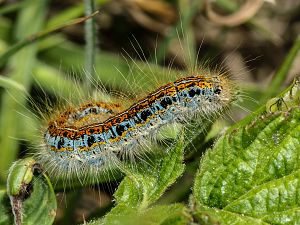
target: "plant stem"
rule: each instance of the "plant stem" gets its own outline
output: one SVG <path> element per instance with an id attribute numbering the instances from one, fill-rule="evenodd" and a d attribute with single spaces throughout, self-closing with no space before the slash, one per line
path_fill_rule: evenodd
<path id="1" fill-rule="evenodd" d="M 86 43 L 85 50 L 85 80 L 86 86 L 90 87 L 94 78 L 94 69 L 95 59 L 96 39 L 97 35 L 95 19 L 91 18 L 90 20 L 85 21 L 85 39 Z M 87 16 L 92 14 L 95 10 L 95 4 L 94 0 L 84 0 L 85 8 L 85 15 Z"/>

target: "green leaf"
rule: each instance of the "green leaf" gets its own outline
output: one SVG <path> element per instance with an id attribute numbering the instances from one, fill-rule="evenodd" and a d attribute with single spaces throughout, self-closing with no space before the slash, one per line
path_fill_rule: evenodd
<path id="1" fill-rule="evenodd" d="M 9 198 L 6 192 L 6 190 L 0 190 L 0 225 L 14 224 L 13 223 L 13 215 L 11 213 L 11 209 L 9 203 Z"/>
<path id="2" fill-rule="evenodd" d="M 6 77 L 0 75 L 0 87 L 3 87 L 8 89 L 12 88 L 24 93 L 25 95 L 26 93 L 26 91 L 23 85 L 17 82 Z"/>
<path id="3" fill-rule="evenodd" d="M 162 153 L 155 156 L 152 162 L 144 161 L 133 166 L 132 165 L 122 165 L 121 168 L 126 175 L 114 195 L 117 203 L 117 205 L 111 212 L 107 214 L 102 223 L 107 224 L 117 224 L 131 219 L 130 215 L 141 216 L 148 210 L 149 205 L 155 202 L 166 190 L 184 171 L 183 158 L 184 142 L 182 134 L 181 136 L 175 145 Z"/>
<path id="4" fill-rule="evenodd" d="M 123 169 L 127 176 L 124 178 L 115 194 L 116 201 L 120 204 L 125 203 L 129 206 L 138 206 L 141 208 L 149 206 L 150 204 L 154 202 L 163 194 L 167 187 L 174 183 L 177 178 L 184 172 L 183 158 L 184 142 L 183 135 L 173 147 L 169 148 L 167 152 L 163 152 L 164 156 L 159 155 L 155 157 L 154 162 L 150 164 L 144 161 L 140 163 L 136 166 L 124 166 Z"/>
<path id="5" fill-rule="evenodd" d="M 282 84 L 285 80 L 299 52 L 300 48 L 300 36 L 299 34 L 295 40 L 293 45 L 281 66 L 278 70 L 276 74 L 274 75 L 272 80 L 269 85 L 268 90 L 263 96 L 262 100 L 265 100 L 277 93 L 277 91 L 281 89 Z"/>
<path id="6" fill-rule="evenodd" d="M 26 103 L 26 96 L 17 89 L 10 89 L 10 92 L 4 92 L 1 97 L 0 116 L 0 144 L 3 151 L 0 151 L 0 180 L 6 180 L 7 171 L 13 161 L 15 161 L 17 157 L 19 148 L 17 139 L 19 138 L 18 133 L 22 123 L 22 118 L 18 112 L 22 111 Z M 47 0 L 42 0 L 38 1 L 32 0 L 27 0 L 28 6 L 23 8 L 18 13 L 18 18 L 15 27 L 15 34 L 14 38 L 17 40 L 21 40 L 40 30 L 43 25 L 46 13 Z M 9 60 L 7 64 L 10 72 L 9 76 L 10 84 L 22 84 L 26 91 L 29 91 L 32 81 L 32 69 L 35 63 L 35 59 L 37 51 L 37 45 L 34 44 L 15 53 Z"/>
<path id="7" fill-rule="evenodd" d="M 300 224 L 300 210 L 298 198 L 299 191 L 299 178 L 300 172 L 299 170 L 289 175 L 282 178 L 273 180 L 257 187 L 248 192 L 245 196 L 242 196 L 235 201 L 225 207 L 224 209 L 230 211 L 240 213 L 258 218 L 262 218 L 266 221 L 272 223 L 277 223 L 281 221 L 280 223 L 293 222 L 291 223 Z"/>
<path id="8" fill-rule="evenodd" d="M 56 213 L 56 199 L 54 191 L 50 182 L 48 178 L 43 174 L 36 174 L 35 171 L 39 170 L 35 161 L 31 158 L 27 158 L 23 160 L 20 160 L 13 164 L 10 170 L 7 183 L 7 192 L 10 199 L 12 212 L 14 213 L 15 224 L 38 224 L 43 225 L 52 224 L 54 220 Z M 7 203 L 2 201 L 1 202 L 0 208 L 4 208 Z M 5 199 L 5 196 L 2 198 Z"/>
<path id="9" fill-rule="evenodd" d="M 201 219 L 209 210 L 213 217 L 219 218 L 216 214 L 224 215 L 221 221 L 225 224 L 232 224 L 226 218 L 230 215 L 235 215 L 236 219 L 242 221 L 246 218 L 251 217 L 270 223 L 289 224 L 299 223 L 300 213 L 300 202 L 297 197 L 299 192 L 299 177 L 300 165 L 299 161 L 300 153 L 300 111 L 299 104 L 300 82 L 298 80 L 287 90 L 276 99 L 273 99 L 268 102 L 266 107 L 263 107 L 231 128 L 218 140 L 213 149 L 209 150 L 202 159 L 200 167 L 195 180 L 194 191 L 193 190 L 197 211 Z M 218 209 L 211 209 L 208 207 L 213 207 Z M 206 207 L 204 211 L 202 207 Z"/>
<path id="10" fill-rule="evenodd" d="M 131 208 L 124 205 L 121 207 L 117 207 L 111 211 L 115 212 L 107 216 L 104 220 L 100 220 L 89 223 L 89 225 L 96 224 L 112 224 L 133 225 L 137 225 L 141 224 L 148 225 L 177 225 L 190 224 L 192 218 L 189 213 L 187 209 L 184 205 L 180 204 L 175 204 L 171 205 L 161 205 L 149 208 L 141 211 L 137 214 L 137 208 Z"/>
<path id="11" fill-rule="evenodd" d="M 12 196 L 21 195 L 22 191 L 24 191 L 24 186 L 29 185 L 33 178 L 33 170 L 35 162 L 35 160 L 31 158 L 26 158 L 26 159 L 15 162 L 11 167 L 9 173 L 8 180 L 7 178 L 8 195 Z"/>
<path id="12" fill-rule="evenodd" d="M 217 209 L 215 208 L 203 207 L 203 205 L 200 209 L 196 210 L 196 211 L 193 215 L 194 220 L 200 224 L 203 225 L 218 225 L 222 224 L 239 225 L 266 225 L 269 224 L 265 222 L 260 219 L 244 216 L 240 214 L 233 213 L 229 211 Z"/>

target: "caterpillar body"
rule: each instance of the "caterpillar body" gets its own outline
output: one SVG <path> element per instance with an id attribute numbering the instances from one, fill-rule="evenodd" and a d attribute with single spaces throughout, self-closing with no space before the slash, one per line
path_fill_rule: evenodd
<path id="1" fill-rule="evenodd" d="M 227 105 L 235 99 L 232 84 L 225 75 L 211 76 L 209 77 L 198 75 L 196 76 L 189 76 L 180 78 L 172 82 L 165 84 L 130 106 L 131 107 L 125 108 L 121 104 L 98 102 L 92 102 L 84 104 L 76 108 L 69 108 L 48 122 L 48 126 L 44 132 L 43 149 L 38 155 L 38 161 L 49 171 L 55 171 L 62 176 L 68 177 L 71 173 L 80 177 L 78 170 L 82 174 L 97 171 L 102 171 L 110 164 L 125 158 L 131 158 L 144 150 L 147 142 L 164 125 L 180 121 L 188 121 L 198 115 L 206 117 L 220 113 Z"/>

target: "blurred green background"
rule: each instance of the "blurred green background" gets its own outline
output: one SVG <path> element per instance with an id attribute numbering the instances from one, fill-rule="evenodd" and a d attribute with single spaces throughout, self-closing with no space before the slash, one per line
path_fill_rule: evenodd
<path id="1" fill-rule="evenodd" d="M 216 0 L 211 10 L 206 8 L 205 1 L 179 0 L 95 0 L 95 7 L 89 12 L 100 11 L 94 16 L 93 33 L 85 29 L 84 22 L 75 20 L 86 15 L 84 4 L 90 1 L 70 0 L 61 1 L 55 0 L 26 0 L 22 1 L 10 0 L 0 0 L 0 184 L 4 186 L 8 169 L 13 161 L 37 150 L 40 139 L 40 131 L 46 123 L 41 115 L 50 115 L 58 102 L 82 99 L 86 95 L 94 95 L 89 90 L 89 82 L 97 82 L 111 90 L 133 96 L 134 85 L 140 88 L 150 86 L 156 80 L 153 76 L 170 78 L 167 75 L 188 74 L 189 67 L 196 63 L 213 68 L 224 68 L 243 90 L 244 101 L 239 104 L 245 109 L 234 109 L 231 115 L 231 123 L 240 119 L 291 82 L 300 70 L 297 53 L 300 46 L 298 35 L 300 30 L 300 0 L 282 0 L 263 2 L 255 11 L 249 20 L 243 22 L 241 17 L 234 17 L 232 21 L 241 23 L 225 26 L 207 16 L 209 10 L 224 16 L 230 15 L 239 10 L 249 11 L 240 7 L 247 1 L 229 0 Z M 73 207 L 62 208 L 58 215 L 57 223 L 74 218 L 74 223 L 82 221 L 83 217 L 92 217 L 95 212 L 100 213 L 111 206 L 111 195 L 116 183 L 112 182 L 102 187 L 105 191 L 100 195 L 92 188 L 82 191 L 80 199 Z M 188 194 L 193 175 L 197 166 L 191 164 L 190 169 L 179 183 L 185 187 L 187 192 L 182 195 L 166 195 L 164 202 L 185 199 Z M 221 122 L 216 131 L 209 133 L 213 137 L 225 124 Z M 77 193 L 67 197 L 71 202 L 78 198 Z M 212 140 L 205 145 L 212 145 Z M 91 45 L 86 45 L 87 39 Z"/>

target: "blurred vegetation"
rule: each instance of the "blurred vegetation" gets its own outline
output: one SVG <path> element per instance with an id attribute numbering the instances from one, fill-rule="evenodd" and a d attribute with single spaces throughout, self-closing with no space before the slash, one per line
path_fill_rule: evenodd
<path id="1" fill-rule="evenodd" d="M 188 73 L 188 69 L 195 63 L 213 68 L 223 68 L 237 81 L 245 96 L 240 108 L 234 108 L 230 114 L 231 119 L 220 119 L 213 125 L 211 130 L 207 129 L 208 135 L 201 136 L 196 145 L 198 152 L 186 152 L 186 165 L 183 173 L 182 160 L 179 156 L 183 150 L 178 148 L 178 174 L 170 177 L 169 183 L 161 187 L 164 191 L 178 178 L 176 183 L 161 197 L 163 191 L 159 190 L 150 198 L 149 202 L 134 202 L 135 206 L 148 206 L 159 198 L 158 203 L 163 204 L 178 202 L 187 203 L 196 172 L 199 166 L 199 158 L 207 148 L 212 146 L 218 134 L 224 127 L 241 119 L 250 111 L 254 111 L 269 99 L 277 94 L 293 81 L 300 70 L 298 53 L 300 46 L 300 0 L 280 0 L 262 3 L 251 17 L 245 21 L 238 17 L 235 26 L 225 26 L 207 17 L 208 11 L 204 0 L 98 0 L 92 1 L 68 0 L 64 1 L 52 0 L 26 0 L 22 1 L 0 0 L 0 187 L 5 187 L 9 168 L 14 161 L 38 150 L 40 132 L 45 122 L 41 115 L 51 114 L 51 106 L 66 100 L 77 101 L 85 96 L 97 95 L 90 91 L 90 82 L 97 82 L 114 92 L 125 93 L 129 96 L 135 96 L 134 90 L 150 89 L 155 80 L 154 76 L 168 80 L 179 73 Z M 112 192 L 118 187 L 119 181 L 111 181 L 73 192 L 58 195 L 58 210 L 54 224 L 74 224 L 102 216 L 112 208 Z M 195 207 L 200 212 L 193 217 L 213 225 L 218 218 L 210 218 L 205 220 L 203 212 L 211 215 L 211 210 L 204 207 L 202 203 L 221 208 L 227 206 L 229 211 L 237 210 L 234 204 L 229 206 L 222 202 L 206 203 L 201 196 L 196 196 Z M 231 15 L 240 9 L 246 1 L 230 0 L 216 0 L 211 10 L 220 15 Z M 190 222 L 191 218 L 185 214 L 186 207 L 180 204 L 153 210 L 149 214 L 162 210 L 174 213 L 174 217 L 184 213 L 184 222 Z M 122 191 L 131 186 L 127 177 L 122 182 L 115 197 L 121 204 L 119 208 L 114 208 L 113 214 L 124 207 Z M 84 18 L 96 10 L 100 11 L 90 19 Z M 37 183 L 42 190 L 48 181 L 46 177 L 46 182 Z M 207 158 L 203 162 L 203 167 L 211 165 Z M 1 202 L 6 197 L 1 188 L 0 193 Z M 92 3 L 96 4 L 88 10 L 83 6 Z M 199 171 L 198 184 L 204 179 Z M 113 223 L 114 217 L 107 217 L 106 221 Z M 267 215 L 268 219 L 263 221 L 277 222 Z M 168 218 L 162 213 L 160 218 Z M 53 197 L 49 190 L 49 198 Z M 75 84 L 73 77 L 78 80 Z"/>

